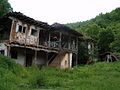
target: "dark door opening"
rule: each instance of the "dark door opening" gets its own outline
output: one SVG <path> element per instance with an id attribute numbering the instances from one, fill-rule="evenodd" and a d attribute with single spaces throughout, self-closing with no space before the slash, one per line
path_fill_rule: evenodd
<path id="1" fill-rule="evenodd" d="M 17 59 L 18 55 L 16 50 L 12 50 L 10 51 L 11 57 L 11 58 L 16 59 Z"/>
<path id="2" fill-rule="evenodd" d="M 0 50 L 0 54 L 4 55 L 5 54 L 5 50 Z"/>
<path id="3" fill-rule="evenodd" d="M 72 67 L 76 66 L 76 54 L 73 54 L 72 59 Z"/>
<path id="4" fill-rule="evenodd" d="M 28 67 L 32 65 L 32 63 L 33 55 L 31 54 L 26 54 L 26 67 Z"/>

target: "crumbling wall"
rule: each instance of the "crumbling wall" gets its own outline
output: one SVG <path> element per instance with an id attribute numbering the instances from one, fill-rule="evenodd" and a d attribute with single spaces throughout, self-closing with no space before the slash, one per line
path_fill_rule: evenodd
<path id="1" fill-rule="evenodd" d="M 61 62 L 61 68 L 71 68 L 72 64 L 72 53 L 66 53 L 64 57 Z"/>
<path id="2" fill-rule="evenodd" d="M 11 39 L 10 37 L 11 42 L 22 44 L 31 45 L 35 45 L 36 46 L 37 45 L 37 41 L 38 35 L 36 36 L 31 35 L 31 31 L 32 29 L 36 29 L 36 27 L 32 25 L 30 25 L 20 21 L 21 20 L 13 19 L 14 22 L 13 22 L 11 30 Z M 21 31 L 19 31 L 19 26 L 23 26 L 22 27 Z M 26 28 L 24 32 L 23 30 L 24 26 Z"/>
<path id="3" fill-rule="evenodd" d="M 43 65 L 47 64 L 47 55 L 46 57 L 47 53 L 48 52 L 40 51 L 38 52 L 37 53 L 37 60 L 35 62 L 36 65 Z"/>
<path id="4" fill-rule="evenodd" d="M 26 58 L 25 53 L 25 49 L 21 48 L 19 48 L 11 47 L 10 50 L 10 54 L 11 58 L 13 58 L 16 62 L 17 63 L 21 65 L 25 66 L 26 61 L 25 60 Z M 14 52 L 16 53 L 13 53 Z M 13 55 L 13 54 L 14 54 L 15 55 Z M 14 56 L 14 59 L 13 57 Z"/>
<path id="5" fill-rule="evenodd" d="M 0 43 L 0 54 L 2 54 L 6 56 L 7 56 L 7 47 L 4 43 Z"/>
<path id="6" fill-rule="evenodd" d="M 54 67 L 62 68 L 63 69 L 67 68 L 71 68 L 72 64 L 72 53 L 66 52 L 61 52 L 63 53 L 58 53 L 58 54 L 49 66 Z"/>
<path id="7" fill-rule="evenodd" d="M 21 44 L 25 44 L 26 40 L 26 35 L 18 32 L 16 35 L 15 40 L 16 42 Z"/>
<path id="8" fill-rule="evenodd" d="M 20 64 L 21 65 L 25 66 L 25 61 L 26 63 L 25 58 L 25 54 L 23 50 L 18 50 L 18 58 L 16 59 L 16 63 Z"/>

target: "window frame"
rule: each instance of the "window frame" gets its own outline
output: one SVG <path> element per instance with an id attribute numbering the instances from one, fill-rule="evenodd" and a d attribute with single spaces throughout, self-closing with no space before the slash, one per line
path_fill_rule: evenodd
<path id="1" fill-rule="evenodd" d="M 24 26 L 20 24 L 17 24 L 16 32 L 22 33 L 26 33 L 27 28 L 28 27 L 24 25 Z M 18 29 L 21 27 L 21 30 Z"/>
<path id="2" fill-rule="evenodd" d="M 38 30 L 33 28 L 31 28 L 31 34 L 30 35 L 37 37 L 38 35 Z M 36 34 L 33 34 L 33 32 L 34 30 L 35 32 L 34 33 Z"/>

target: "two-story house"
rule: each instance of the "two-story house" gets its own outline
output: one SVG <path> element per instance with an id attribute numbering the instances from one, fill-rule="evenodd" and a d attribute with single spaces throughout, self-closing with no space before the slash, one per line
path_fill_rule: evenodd
<path id="1" fill-rule="evenodd" d="M 49 24 L 39 21 L 35 20 L 32 18 L 28 17 L 23 14 L 19 12 L 11 12 L 0 18 L 0 53 L 6 56 L 8 56 L 14 59 L 15 59 L 16 62 L 24 66 L 30 66 L 33 64 L 35 64 L 39 66 L 45 65 L 48 66 L 62 68 L 70 68 L 76 65 L 77 65 L 78 51 L 78 38 L 81 38 L 83 35 L 74 30 L 71 29 L 62 24 L 60 24 L 56 23 L 52 25 L 47 25 Z"/>

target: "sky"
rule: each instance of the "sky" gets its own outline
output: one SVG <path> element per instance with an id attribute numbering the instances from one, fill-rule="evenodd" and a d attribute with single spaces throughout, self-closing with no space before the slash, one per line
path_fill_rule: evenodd
<path id="1" fill-rule="evenodd" d="M 52 24 L 56 22 L 64 24 L 67 23 L 69 23 L 81 21 L 85 21 L 95 17 L 95 16 L 101 14 L 99 13 L 104 13 L 109 12 L 113 10 L 118 7 L 120 7 L 120 0 L 8 0 L 13 8 L 13 12 L 14 11 L 20 12 L 30 17 L 40 21 L 46 22 L 50 24 Z"/>

